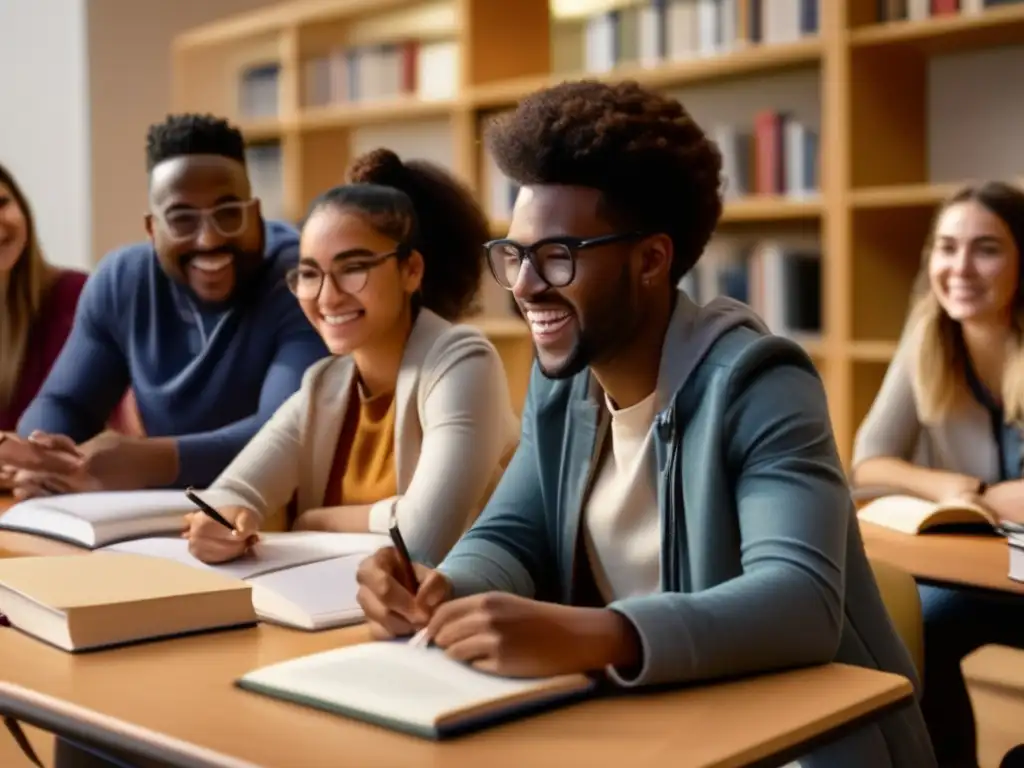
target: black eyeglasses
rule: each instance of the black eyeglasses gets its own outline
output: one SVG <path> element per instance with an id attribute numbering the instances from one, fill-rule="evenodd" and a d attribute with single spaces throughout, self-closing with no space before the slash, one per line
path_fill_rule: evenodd
<path id="1" fill-rule="evenodd" d="M 215 231 L 225 238 L 232 238 L 241 234 L 248 224 L 250 211 L 257 202 L 256 198 L 246 201 L 229 202 L 207 209 L 187 209 L 175 210 L 168 213 L 156 213 L 155 216 L 162 222 L 167 233 L 172 239 L 181 242 L 191 240 L 198 236 L 205 222 L 209 222 Z"/>
<path id="2" fill-rule="evenodd" d="M 359 255 L 347 254 L 333 264 L 329 272 L 325 272 L 319 265 L 308 263 L 301 263 L 287 272 L 286 281 L 290 291 L 300 300 L 318 300 L 326 278 L 329 275 L 337 291 L 349 294 L 357 294 L 364 289 L 368 281 L 370 271 L 391 257 L 402 259 L 409 254 L 408 246 L 401 245 L 395 250 L 387 253 Z"/>
<path id="3" fill-rule="evenodd" d="M 509 239 L 500 239 L 487 242 L 484 246 L 490 271 L 496 280 L 503 288 L 511 290 L 520 275 L 523 261 L 528 261 L 548 287 L 559 288 L 569 285 L 575 278 L 577 253 L 582 250 L 645 237 L 647 233 L 634 231 L 599 236 L 585 239 L 567 236 L 546 238 L 528 246 Z"/>

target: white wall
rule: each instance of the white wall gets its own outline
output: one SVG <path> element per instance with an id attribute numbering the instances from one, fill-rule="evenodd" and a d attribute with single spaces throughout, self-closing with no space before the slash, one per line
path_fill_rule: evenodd
<path id="1" fill-rule="evenodd" d="M 86 35 L 86 0 L 0 0 L 0 161 L 9 167 L 25 190 L 35 214 L 41 241 L 49 260 L 61 265 L 88 268 L 92 261 L 88 63 Z"/>
<path id="2" fill-rule="evenodd" d="M 170 45 L 175 33 L 219 17 L 271 4 L 271 0 L 0 0 L 0 162 L 10 167 L 31 200 L 45 252 L 54 263 L 88 269 L 111 248 L 144 238 L 142 219 L 147 200 L 144 147 L 146 128 L 172 111 Z"/>

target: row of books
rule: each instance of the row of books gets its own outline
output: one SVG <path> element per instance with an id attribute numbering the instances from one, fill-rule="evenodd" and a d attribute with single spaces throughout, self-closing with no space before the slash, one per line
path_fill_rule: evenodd
<path id="1" fill-rule="evenodd" d="M 308 59 L 303 68 L 302 100 L 305 107 L 324 107 L 336 104 L 390 99 L 402 96 L 411 96 L 424 100 L 435 100 L 455 97 L 458 85 L 459 49 L 456 41 L 410 41 L 355 47 L 339 47 L 325 55 Z M 242 72 L 238 99 L 240 116 L 249 119 L 273 118 L 279 114 L 279 84 L 281 68 L 276 62 L 249 67 Z"/>
<path id="2" fill-rule="evenodd" d="M 818 129 L 788 113 L 764 109 L 755 116 L 752 128 L 735 125 L 718 125 L 709 131 L 722 152 L 726 199 L 735 199 L 755 195 L 783 195 L 798 198 L 815 196 L 820 188 L 820 142 Z"/>
<path id="3" fill-rule="evenodd" d="M 320 107 L 343 103 L 391 99 L 402 96 L 409 96 L 424 100 L 450 99 L 456 95 L 459 81 L 459 46 L 455 40 L 427 41 L 408 40 L 403 42 L 357 47 L 339 47 L 326 55 L 310 59 L 305 62 L 303 76 L 303 102 L 305 106 Z"/>
<path id="4" fill-rule="evenodd" d="M 905 20 L 922 20 L 936 16 L 980 13 L 989 8 L 1022 3 L 1024 0 L 878 0 L 877 13 L 878 21 L 883 22 Z"/>
<path id="5" fill-rule="evenodd" d="M 704 304 L 718 296 L 726 296 L 748 304 L 760 315 L 773 333 L 803 339 L 813 339 L 821 334 L 821 251 L 817 241 L 802 237 L 792 236 L 775 239 L 745 242 L 723 237 L 713 239 L 695 268 L 684 277 L 680 287 L 697 303 Z"/>
<path id="6" fill-rule="evenodd" d="M 749 44 L 776 44 L 790 42 L 818 33 L 819 17 L 819 0 L 647 0 L 644 4 L 594 14 L 584 20 L 584 70 L 592 72 L 607 71 L 624 64 L 638 63 L 644 66 L 655 66 L 664 61 L 677 61 L 728 53 Z"/>

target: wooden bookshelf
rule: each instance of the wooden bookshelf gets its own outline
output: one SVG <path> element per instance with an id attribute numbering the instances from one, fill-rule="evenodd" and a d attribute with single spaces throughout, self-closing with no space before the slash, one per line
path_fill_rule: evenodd
<path id="1" fill-rule="evenodd" d="M 485 116 L 515 105 L 525 94 L 555 82 L 585 76 L 611 80 L 631 78 L 663 91 L 727 87 L 738 81 L 779 76 L 797 70 L 816 70 L 820 81 L 821 194 L 809 199 L 760 195 L 727 201 L 722 231 L 757 232 L 796 226 L 819 234 L 825 259 L 821 286 L 822 334 L 805 344 L 826 381 L 836 436 L 844 461 L 849 461 L 855 431 L 874 397 L 905 320 L 910 287 L 920 263 L 922 245 L 936 206 L 958 184 L 929 182 L 927 84 L 929 59 L 938 54 L 1024 43 L 1024 4 L 996 7 L 974 15 L 953 15 L 913 21 L 878 22 L 876 0 L 820 0 L 818 34 L 795 42 L 751 45 L 724 54 L 644 67 L 629 65 L 601 74 L 554 73 L 551 39 L 562 10 L 572 5 L 577 15 L 588 2 L 557 0 L 446 0 L 304 0 L 271 7 L 192 30 L 174 41 L 174 108 L 217 112 L 239 122 L 250 141 L 280 140 L 283 154 L 284 207 L 289 217 L 299 219 L 315 193 L 339 181 L 347 161 L 374 131 L 410 131 L 429 123 L 447 125 L 451 168 L 484 198 L 480 130 Z M 451 97 L 430 100 L 408 97 L 322 107 L 302 106 L 302 69 L 307 56 L 354 35 L 371 38 L 391 22 L 396 39 L 427 29 L 432 36 L 451 35 L 459 47 L 458 81 Z M 242 68 L 267 59 L 280 65 L 277 117 L 247 121 L 240 118 L 235 90 Z M 518 399 L 523 395 L 532 353 L 527 333 L 519 318 L 498 312 L 475 319 L 503 353 Z M 641 4 L 641 0 L 588 0 L 597 10 Z M 506 232 L 507 222 L 496 216 L 492 228 L 497 236 Z M 485 305 L 502 297 L 485 286 Z M 418 28 L 404 29 L 402 19 L 420 19 Z"/>

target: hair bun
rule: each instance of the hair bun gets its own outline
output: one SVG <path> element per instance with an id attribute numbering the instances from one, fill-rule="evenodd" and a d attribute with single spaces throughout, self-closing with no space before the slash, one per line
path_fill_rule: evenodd
<path id="1" fill-rule="evenodd" d="M 371 183 L 400 188 L 404 188 L 404 183 L 407 178 L 407 169 L 397 154 L 388 148 L 378 148 L 364 154 L 355 160 L 350 171 L 350 180 L 354 183 Z"/>

